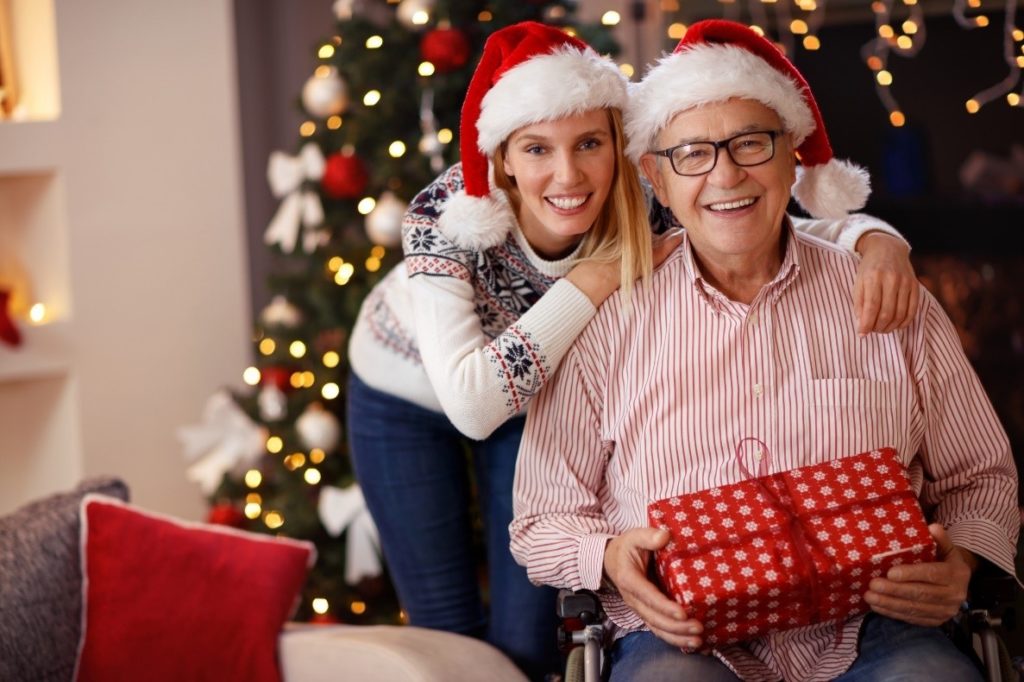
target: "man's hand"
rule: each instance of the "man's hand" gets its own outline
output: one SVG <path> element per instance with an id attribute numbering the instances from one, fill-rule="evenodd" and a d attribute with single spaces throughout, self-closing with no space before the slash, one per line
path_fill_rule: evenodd
<path id="1" fill-rule="evenodd" d="M 668 543 L 669 535 L 667 531 L 650 528 L 634 528 L 611 540 L 606 546 L 604 558 L 604 570 L 607 577 L 615 586 L 626 604 L 636 612 L 656 636 L 677 647 L 697 649 L 703 643 L 699 636 L 703 629 L 699 621 L 688 619 L 683 607 L 665 596 L 647 577 L 647 569 L 652 551 L 659 549 Z"/>
<path id="2" fill-rule="evenodd" d="M 954 616 L 967 595 L 967 588 L 976 560 L 971 552 L 954 546 L 943 528 L 940 524 L 930 524 L 929 529 L 938 546 L 938 562 L 896 566 L 890 569 L 886 578 L 873 579 L 864 598 L 874 612 L 912 624 L 926 626 L 937 626 Z"/>
<path id="3" fill-rule="evenodd" d="M 854 285 L 854 302 L 858 333 L 864 335 L 871 332 L 886 333 L 909 325 L 916 315 L 919 303 L 919 284 L 909 258 L 909 249 L 902 241 L 882 232 L 869 232 L 858 240 L 856 247 L 862 258 Z"/>

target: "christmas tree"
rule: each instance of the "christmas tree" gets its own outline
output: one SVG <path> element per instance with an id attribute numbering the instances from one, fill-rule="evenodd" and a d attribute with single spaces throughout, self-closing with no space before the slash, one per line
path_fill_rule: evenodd
<path id="1" fill-rule="evenodd" d="M 298 619 L 363 623 L 397 621 L 398 607 L 380 567 L 373 528 L 349 464 L 342 425 L 347 377 L 346 345 L 362 301 L 374 284 L 400 259 L 400 221 L 408 201 L 459 156 L 457 135 L 462 99 L 486 38 L 495 30 L 523 20 L 543 21 L 579 35 L 601 53 L 613 53 L 617 48 L 605 26 L 577 24 L 575 3 L 510 0 L 337 0 L 335 33 L 317 46 L 300 100 L 305 115 L 294 155 L 275 151 L 268 165 L 268 180 L 280 205 L 264 236 L 268 246 L 279 254 L 269 284 L 275 298 L 261 313 L 255 333 L 256 363 L 243 371 L 247 390 L 218 393 L 208 402 L 201 425 L 182 429 L 191 478 L 198 481 L 211 502 L 209 521 L 315 542 L 319 555 L 303 593 Z"/>

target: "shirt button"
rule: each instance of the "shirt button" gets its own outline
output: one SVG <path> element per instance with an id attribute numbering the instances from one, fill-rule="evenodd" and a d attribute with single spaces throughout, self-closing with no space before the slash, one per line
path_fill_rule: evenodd
<path id="1" fill-rule="evenodd" d="M 759 383 L 758 383 L 753 386 L 754 393 L 756 397 L 761 397 L 763 393 L 763 386 Z"/>

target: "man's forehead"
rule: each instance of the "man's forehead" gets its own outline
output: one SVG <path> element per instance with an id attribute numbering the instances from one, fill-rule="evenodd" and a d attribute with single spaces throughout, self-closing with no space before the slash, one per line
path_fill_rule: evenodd
<path id="1" fill-rule="evenodd" d="M 781 128 L 781 121 L 776 112 L 759 102 L 751 100 L 731 99 L 690 108 L 676 113 L 662 131 L 660 137 L 664 140 L 669 138 L 676 144 L 699 140 L 720 139 L 755 130 L 776 129 Z"/>

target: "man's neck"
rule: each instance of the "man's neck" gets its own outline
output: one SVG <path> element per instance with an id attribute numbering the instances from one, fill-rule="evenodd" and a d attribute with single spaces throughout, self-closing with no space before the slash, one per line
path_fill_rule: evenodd
<path id="1" fill-rule="evenodd" d="M 788 236 L 787 230 L 783 229 L 779 240 L 775 246 L 767 249 L 765 253 L 731 257 L 720 254 L 702 254 L 691 244 L 694 258 L 704 279 L 731 300 L 748 305 L 752 303 L 762 288 L 773 280 L 778 273 L 784 257 Z"/>

